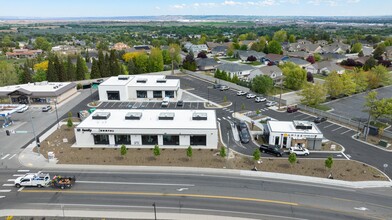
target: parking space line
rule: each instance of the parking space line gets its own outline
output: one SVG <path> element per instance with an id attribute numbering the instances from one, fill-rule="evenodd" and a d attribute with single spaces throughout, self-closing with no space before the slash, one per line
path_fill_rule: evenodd
<path id="1" fill-rule="evenodd" d="M 338 130 L 342 128 L 344 128 L 339 126 L 338 128 L 331 130 L 334 131 Z"/>
<path id="2" fill-rule="evenodd" d="M 116 102 L 114 103 L 113 104 L 111 107 L 112 108 L 115 106 Z"/>
<path id="3" fill-rule="evenodd" d="M 331 124 L 324 127 L 325 128 L 331 127 L 332 126 L 336 124 L 331 123 Z"/>
<path id="4" fill-rule="evenodd" d="M 151 102 L 147 102 L 147 105 L 146 103 L 145 108 L 147 108 L 150 103 Z"/>
<path id="5" fill-rule="evenodd" d="M 348 130 L 341 133 L 339 134 L 344 134 L 350 131 L 353 131 L 349 129 Z"/>
<path id="6" fill-rule="evenodd" d="M 155 106 L 157 102 L 154 102 L 153 106 L 151 107 L 154 108 L 155 108 Z"/>
<path id="7" fill-rule="evenodd" d="M 230 119 L 232 118 L 228 116 L 227 118 Z"/>
<path id="8" fill-rule="evenodd" d="M 216 118 L 220 121 L 222 119 L 218 118 Z"/>
<path id="9" fill-rule="evenodd" d="M 105 106 L 103 106 L 105 109 L 106 107 L 109 103 L 110 102 L 105 102 Z"/>

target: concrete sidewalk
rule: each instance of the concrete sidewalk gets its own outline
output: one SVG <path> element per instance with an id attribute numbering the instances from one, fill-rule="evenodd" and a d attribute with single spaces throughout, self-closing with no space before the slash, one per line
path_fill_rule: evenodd
<path id="1" fill-rule="evenodd" d="M 198 174 L 221 175 L 240 176 L 245 177 L 260 178 L 261 181 L 264 178 L 280 180 L 290 182 L 296 181 L 297 182 L 309 183 L 317 185 L 319 184 L 352 188 L 363 188 L 386 187 L 392 187 L 392 181 L 361 181 L 353 182 L 347 181 L 305 176 L 279 173 L 265 172 L 259 172 L 242 170 L 207 168 L 183 167 L 168 167 L 164 166 L 160 167 L 148 166 L 126 166 L 104 165 L 95 165 L 59 164 L 58 165 L 56 160 L 50 160 L 50 161 L 43 156 L 33 151 L 35 144 L 31 143 L 24 151 L 19 154 L 19 162 L 27 168 L 45 170 L 43 169 L 56 170 L 69 170 L 112 171 L 118 171 L 122 172 L 129 171 L 144 172 L 142 171 L 151 172 L 176 172 L 183 173 L 185 169 L 187 174 Z M 57 126 L 54 126 L 41 136 L 42 141 L 57 129 Z M 61 124 L 65 124 L 63 121 Z"/>

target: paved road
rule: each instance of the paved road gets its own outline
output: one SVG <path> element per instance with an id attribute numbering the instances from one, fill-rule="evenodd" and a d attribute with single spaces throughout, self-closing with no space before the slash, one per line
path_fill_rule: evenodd
<path id="1" fill-rule="evenodd" d="M 309 219 L 358 219 L 387 218 L 391 216 L 392 208 L 387 204 L 392 204 L 392 192 L 388 189 L 356 190 L 343 188 L 339 189 L 329 187 L 293 182 L 289 183 L 234 175 L 212 175 L 207 173 L 197 174 L 174 173 L 126 172 L 61 171 L 44 171 L 52 174 L 69 175 L 76 175 L 77 181 L 71 190 L 57 191 L 50 188 L 24 188 L 20 190 L 11 186 L 3 185 L 11 183 L 12 179 L 25 173 L 14 170 L 0 170 L 0 181 L 2 185 L 0 189 L 0 209 L 21 209 L 25 208 L 42 209 L 66 209 L 108 211 L 139 211 L 143 210 L 152 211 L 151 206 L 155 201 L 158 208 L 158 213 L 166 212 L 204 214 L 217 214 L 222 216 L 245 217 L 257 219 L 267 218 L 278 219 L 286 218 Z"/>
<path id="2" fill-rule="evenodd" d="M 265 103 L 255 103 L 253 99 L 247 99 L 243 96 L 237 96 L 235 90 L 222 91 L 214 89 L 209 89 L 206 92 L 206 88 L 211 87 L 212 83 L 190 76 L 171 76 L 169 77 L 181 79 L 181 86 L 191 87 L 194 88 L 191 92 L 204 98 L 212 100 L 216 102 L 222 102 L 224 96 L 234 104 L 227 109 L 219 110 L 217 112 L 218 121 L 222 122 L 224 117 L 226 119 L 231 116 L 233 111 L 246 110 L 260 110 L 262 114 L 269 116 L 278 120 L 284 120 L 288 121 L 295 120 L 313 120 L 315 117 L 299 112 L 293 113 L 279 112 L 268 109 Z M 361 161 L 376 167 L 381 170 L 383 170 L 383 164 L 389 164 L 389 167 L 392 166 L 392 152 L 387 152 L 352 139 L 352 136 L 357 132 L 355 131 L 327 121 L 320 124 L 318 126 L 326 138 L 341 144 L 346 148 L 345 153 L 347 158 Z M 392 168 L 385 169 L 387 176 L 392 177 Z M 344 158 L 343 157 L 336 155 L 336 157 Z M 246 150 L 249 152 L 254 151 L 253 150 Z M 228 126 L 222 126 L 223 129 Z M 228 133 L 223 131 L 223 134 Z"/>

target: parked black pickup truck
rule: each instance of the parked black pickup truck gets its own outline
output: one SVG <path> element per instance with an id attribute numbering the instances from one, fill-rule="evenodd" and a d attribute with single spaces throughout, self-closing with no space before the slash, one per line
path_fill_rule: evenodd
<path id="1" fill-rule="evenodd" d="M 284 153 L 284 151 L 278 146 L 274 146 L 263 144 L 259 148 L 261 152 L 266 153 L 272 154 L 278 157 L 281 157 Z"/>

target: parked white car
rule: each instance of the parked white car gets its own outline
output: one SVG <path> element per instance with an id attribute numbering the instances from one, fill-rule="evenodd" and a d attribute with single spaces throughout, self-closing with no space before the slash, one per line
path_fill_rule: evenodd
<path id="1" fill-rule="evenodd" d="M 171 99 L 169 97 L 165 97 L 162 102 L 161 105 L 161 107 L 168 107 L 170 103 L 169 100 Z"/>
<path id="2" fill-rule="evenodd" d="M 50 177 L 48 173 L 43 173 L 40 172 L 36 173 L 29 173 L 21 177 L 16 178 L 14 182 L 14 184 L 16 187 L 27 186 L 33 186 L 42 187 L 48 185 L 51 180 L 50 181 Z"/>
<path id="3" fill-rule="evenodd" d="M 291 153 L 293 153 L 297 155 L 303 156 L 302 155 L 306 156 L 309 155 L 309 150 L 305 148 L 299 147 L 290 147 L 289 151 L 291 155 Z"/>
<path id="4" fill-rule="evenodd" d="M 265 104 L 270 107 L 273 106 L 277 105 L 278 103 L 274 101 L 269 101 Z"/>
<path id="5" fill-rule="evenodd" d="M 225 85 L 223 85 L 220 87 L 220 91 L 230 90 L 229 89 L 229 87 Z"/>
<path id="6" fill-rule="evenodd" d="M 248 93 L 243 91 L 238 91 L 237 94 L 238 96 L 242 96 Z"/>
<path id="7" fill-rule="evenodd" d="M 248 94 L 247 94 L 246 98 L 251 99 L 251 98 L 255 98 L 257 96 L 255 95 L 250 93 Z"/>
<path id="8" fill-rule="evenodd" d="M 15 112 L 20 113 L 22 113 L 26 111 L 27 109 L 28 111 L 29 106 L 28 105 L 24 105 L 24 106 Z"/>
<path id="9" fill-rule="evenodd" d="M 255 102 L 259 103 L 260 102 L 265 102 L 266 100 L 266 98 L 262 97 L 256 97 L 255 100 Z"/>

